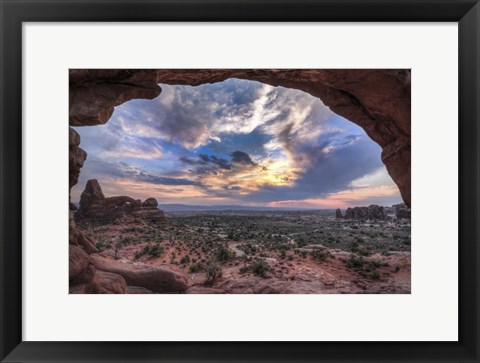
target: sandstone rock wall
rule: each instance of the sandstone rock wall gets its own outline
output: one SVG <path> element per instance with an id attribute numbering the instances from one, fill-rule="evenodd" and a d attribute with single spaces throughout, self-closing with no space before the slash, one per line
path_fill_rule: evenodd
<path id="1" fill-rule="evenodd" d="M 75 214 L 75 221 L 96 221 L 111 222 L 117 220 L 128 218 L 140 218 L 146 221 L 153 222 L 165 222 L 164 212 L 157 208 L 158 202 L 153 198 L 149 198 L 142 203 L 141 200 L 136 200 L 127 196 L 123 196 L 105 197 L 99 183 L 95 178 L 87 182 L 86 187 L 81 196 L 79 209 Z"/>
<path id="2" fill-rule="evenodd" d="M 367 207 L 356 207 L 347 209 L 345 215 L 345 219 L 369 220 L 385 219 L 384 207 L 376 205 L 371 205 Z"/>

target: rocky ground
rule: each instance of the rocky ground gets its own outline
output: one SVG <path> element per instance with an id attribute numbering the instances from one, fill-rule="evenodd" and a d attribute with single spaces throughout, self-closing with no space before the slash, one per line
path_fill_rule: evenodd
<path id="1" fill-rule="evenodd" d="M 173 272 L 180 280 L 184 279 L 186 287 L 178 286 L 179 292 L 194 293 L 410 293 L 410 221 L 390 219 L 376 222 L 343 220 L 310 212 L 243 212 L 188 212 L 168 214 L 162 223 L 146 222 L 140 219 L 125 219 L 112 222 L 81 222 L 80 227 L 96 238 L 97 253 L 90 255 L 96 267 L 107 272 L 118 273 L 122 268 L 139 269 L 151 267 Z M 156 283 L 129 279 L 126 284 L 141 287 L 142 293 L 160 289 L 151 287 Z"/>

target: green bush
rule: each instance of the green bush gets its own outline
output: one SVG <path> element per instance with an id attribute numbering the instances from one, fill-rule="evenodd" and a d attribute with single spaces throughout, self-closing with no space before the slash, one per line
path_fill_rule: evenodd
<path id="1" fill-rule="evenodd" d="M 254 261 L 250 266 L 250 268 L 254 274 L 259 275 L 257 276 L 265 277 L 267 272 L 269 272 L 271 269 L 265 259 L 261 258 L 258 258 L 254 260 Z"/>
<path id="2" fill-rule="evenodd" d="M 366 260 L 362 257 L 354 254 L 353 253 L 346 262 L 347 267 L 356 271 L 363 277 L 370 278 L 375 280 L 379 280 L 381 276 L 379 272 L 375 270 L 379 267 L 389 265 L 387 264 L 383 264 L 376 260 Z"/>
<path id="3" fill-rule="evenodd" d="M 235 256 L 234 252 L 230 250 L 226 247 L 222 245 L 214 252 L 214 255 L 217 261 L 222 262 L 227 262 L 235 258 Z"/>
<path id="4" fill-rule="evenodd" d="M 202 266 L 200 264 L 196 263 L 195 263 L 189 266 L 189 272 L 192 273 L 196 273 L 201 271 L 202 270 Z"/>
<path id="5" fill-rule="evenodd" d="M 322 249 L 315 249 L 310 252 L 310 254 L 311 256 L 314 261 L 322 261 L 326 260 L 326 258 L 331 256 L 330 252 L 328 250 Z"/>
<path id="6" fill-rule="evenodd" d="M 157 257 L 163 254 L 164 252 L 163 246 L 162 248 L 159 243 L 157 243 L 151 247 L 149 252 L 147 253 L 155 257 Z"/>
<path id="7" fill-rule="evenodd" d="M 206 274 L 207 272 L 207 280 L 205 281 L 205 285 L 212 285 L 215 280 L 223 275 L 223 272 L 221 266 L 216 262 L 218 261 L 211 260 L 206 264 L 205 269 Z"/>
<path id="8" fill-rule="evenodd" d="M 158 243 L 154 244 L 156 245 L 147 244 L 141 251 L 138 251 L 135 255 L 135 259 L 137 259 L 144 255 L 150 255 L 154 257 L 158 257 L 164 253 L 164 248 Z"/>
<path id="9" fill-rule="evenodd" d="M 360 269 L 364 267 L 365 261 L 363 257 L 353 254 L 351 254 L 349 259 L 348 259 L 346 264 L 348 268 L 356 269 Z"/>
<path id="10" fill-rule="evenodd" d="M 119 259 L 119 254 L 120 250 L 124 247 L 124 244 L 120 241 L 118 242 L 116 242 L 113 249 L 114 251 L 114 259 L 117 260 Z"/>
<path id="11" fill-rule="evenodd" d="M 101 240 L 97 242 L 96 246 L 99 252 L 103 252 L 104 251 L 108 248 L 110 248 L 112 247 L 112 243 Z"/>

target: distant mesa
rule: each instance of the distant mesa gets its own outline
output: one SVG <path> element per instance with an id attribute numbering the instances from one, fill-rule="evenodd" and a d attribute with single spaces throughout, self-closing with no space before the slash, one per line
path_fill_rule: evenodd
<path id="1" fill-rule="evenodd" d="M 411 210 L 403 203 L 401 204 L 394 205 L 391 207 L 386 207 L 375 205 L 371 205 L 367 207 L 360 207 L 348 208 L 346 212 L 344 217 L 340 209 L 336 209 L 336 219 L 366 220 L 381 220 L 389 218 L 395 217 L 399 219 L 411 219 Z"/>
<path id="2" fill-rule="evenodd" d="M 402 204 L 397 204 L 392 206 L 395 210 L 397 218 L 404 219 L 411 219 L 411 209 L 404 203 L 400 203 Z"/>
<path id="3" fill-rule="evenodd" d="M 385 214 L 383 206 L 371 205 L 367 207 L 359 207 L 349 208 L 346 210 L 345 219 L 359 219 L 368 220 L 385 219 Z"/>
<path id="4" fill-rule="evenodd" d="M 157 200 L 153 198 L 148 198 L 142 204 L 141 200 L 136 200 L 127 196 L 121 196 L 105 197 L 98 180 L 92 179 L 87 182 L 85 189 L 81 195 L 79 208 L 75 214 L 75 221 L 89 220 L 106 221 L 113 221 L 127 218 L 140 218 L 146 221 L 157 222 L 165 222 L 165 217 L 163 211 L 157 208 L 158 204 Z"/>

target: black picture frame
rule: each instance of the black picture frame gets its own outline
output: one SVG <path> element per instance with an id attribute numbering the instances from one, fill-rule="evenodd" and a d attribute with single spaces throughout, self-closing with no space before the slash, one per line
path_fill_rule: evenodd
<path id="1" fill-rule="evenodd" d="M 320 361 L 352 361 L 479 362 L 480 356 L 479 317 L 480 297 L 479 264 L 479 166 L 480 42 L 480 5 L 477 0 L 427 0 L 415 1 L 339 0 L 335 1 L 309 0 L 263 0 L 259 1 L 241 0 L 224 1 L 220 0 L 139 0 L 108 1 L 74 0 L 0 0 L 1 22 L 1 44 L 0 201 L 1 266 L 0 287 L 0 357 L 3 362 L 99 362 L 108 361 L 139 362 L 281 362 Z M 459 40 L 459 277 L 459 342 L 42 342 L 22 341 L 22 88 L 22 22 L 79 22 L 209 21 L 286 21 L 371 21 L 394 22 L 458 22 Z"/>

